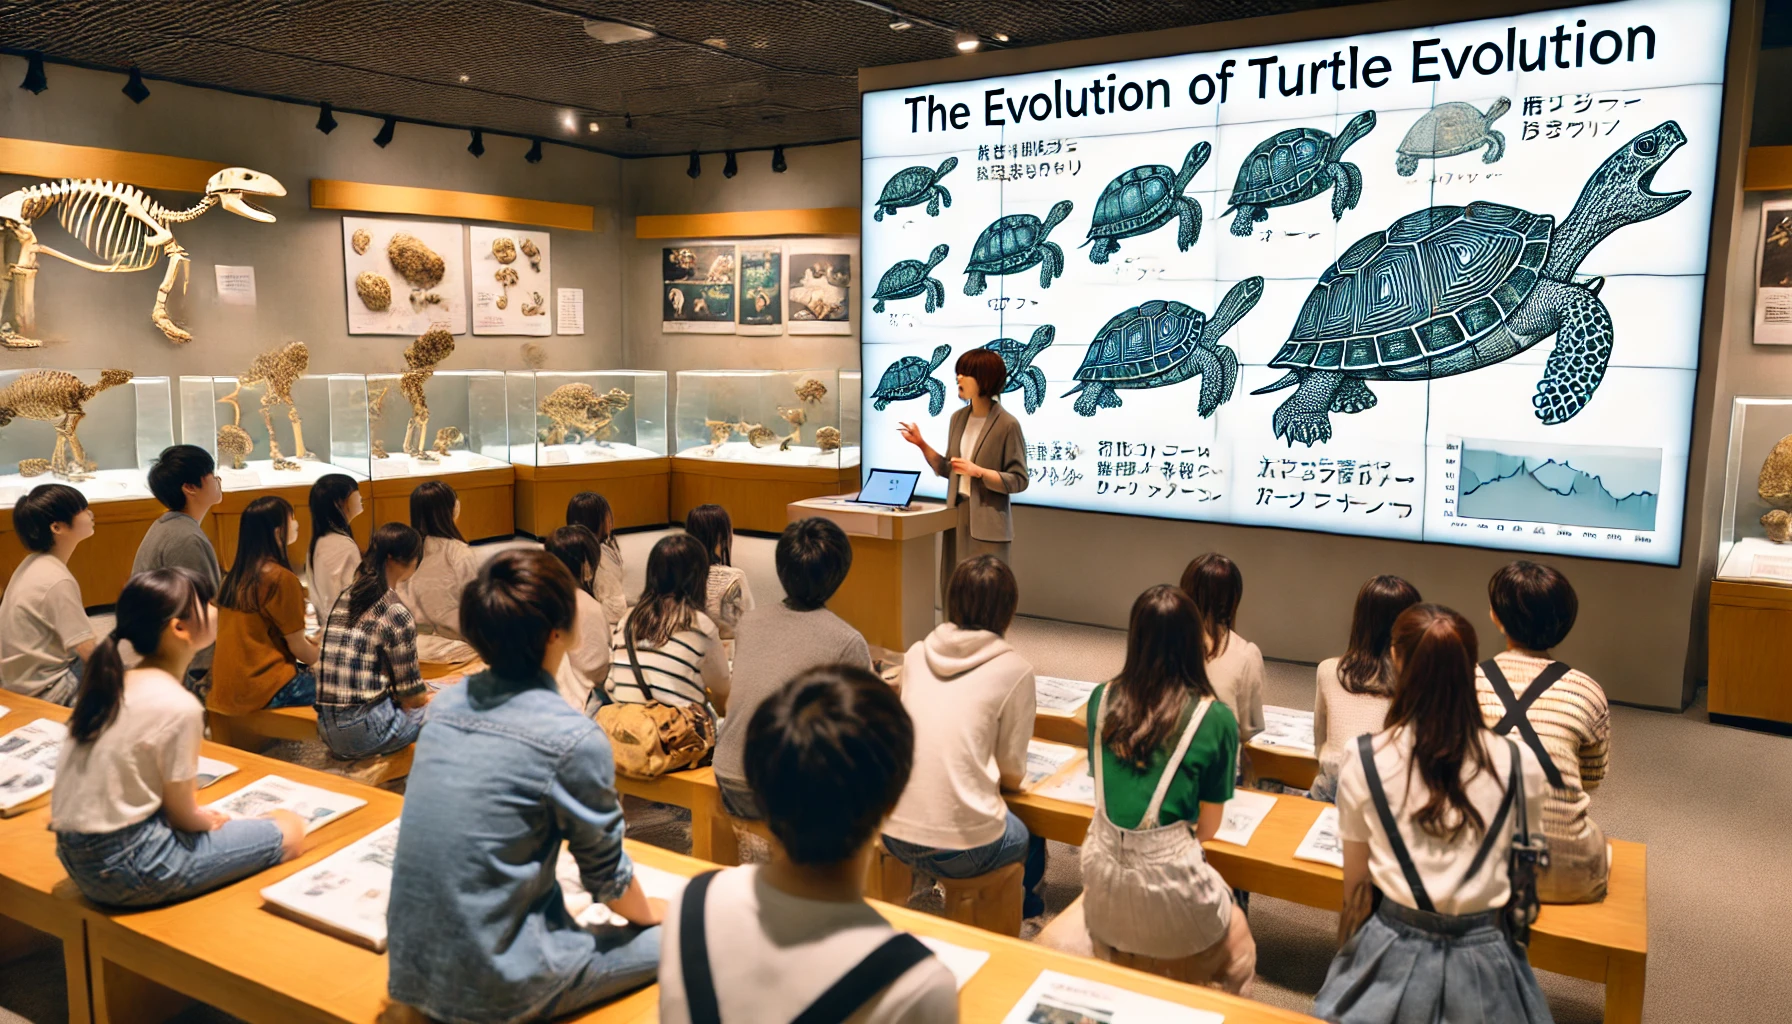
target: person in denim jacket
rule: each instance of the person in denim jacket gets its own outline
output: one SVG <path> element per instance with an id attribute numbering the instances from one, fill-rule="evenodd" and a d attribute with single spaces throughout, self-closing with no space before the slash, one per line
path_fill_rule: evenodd
<path id="1" fill-rule="evenodd" d="M 401 820 L 389 907 L 389 994 L 397 1002 L 449 1024 L 501 1024 L 563 1016 L 655 980 L 665 903 L 645 897 L 623 845 L 624 824 L 608 740 L 591 720 L 571 708 L 557 691 L 552 669 L 578 641 L 574 582 L 562 563 L 540 550 L 507 551 L 488 561 L 462 596 L 461 630 L 491 669 L 444 691 L 430 705 L 429 726 L 419 738 Z M 579 927 L 568 912 L 554 869 L 562 840 L 573 854 L 586 889 L 632 926 L 594 931 Z"/>

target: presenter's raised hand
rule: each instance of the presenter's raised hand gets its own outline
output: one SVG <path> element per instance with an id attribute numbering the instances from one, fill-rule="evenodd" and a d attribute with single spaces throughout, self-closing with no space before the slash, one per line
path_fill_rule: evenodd
<path id="1" fill-rule="evenodd" d="M 909 443 L 925 450 L 928 447 L 917 425 L 911 422 L 901 422 L 899 426 L 899 432 L 902 438 Z"/>

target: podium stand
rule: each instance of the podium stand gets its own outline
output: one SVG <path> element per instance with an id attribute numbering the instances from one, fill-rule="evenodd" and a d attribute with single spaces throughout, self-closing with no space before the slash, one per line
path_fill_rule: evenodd
<path id="1" fill-rule="evenodd" d="M 917 502 L 906 510 L 884 509 L 847 503 L 851 495 L 807 499 L 788 503 L 789 521 L 812 517 L 828 518 L 844 530 L 852 543 L 853 563 L 846 580 L 827 607 L 860 631 L 870 645 L 901 651 L 927 635 L 935 626 L 935 595 L 937 584 L 936 535 L 957 525 L 956 513 L 941 503 Z"/>

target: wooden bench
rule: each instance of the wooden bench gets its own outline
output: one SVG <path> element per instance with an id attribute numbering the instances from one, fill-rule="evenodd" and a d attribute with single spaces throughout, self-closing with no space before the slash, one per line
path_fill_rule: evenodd
<path id="1" fill-rule="evenodd" d="M 1295 789 L 1309 790 L 1317 776 L 1319 768 L 1317 756 L 1288 748 L 1250 743 L 1246 745 L 1247 766 L 1245 775 L 1247 785 L 1252 785 L 1261 780 L 1275 780 Z"/>

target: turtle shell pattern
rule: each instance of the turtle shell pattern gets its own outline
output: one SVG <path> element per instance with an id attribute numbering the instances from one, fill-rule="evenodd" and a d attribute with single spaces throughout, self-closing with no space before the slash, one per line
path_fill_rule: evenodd
<path id="1" fill-rule="evenodd" d="M 886 184 L 879 198 L 877 205 L 900 205 L 918 199 L 923 191 L 935 184 L 937 179 L 934 168 L 923 166 L 911 166 L 896 173 Z"/>
<path id="2" fill-rule="evenodd" d="M 927 274 L 926 264 L 918 260 L 903 260 L 890 268 L 880 280 L 878 288 L 873 294 L 872 298 L 893 298 L 915 294 L 916 290 Z"/>
<path id="3" fill-rule="evenodd" d="M 1495 203 L 1477 202 L 1467 207 L 1435 206 L 1402 217 L 1386 230 L 1358 239 L 1320 278 L 1302 308 L 1290 338 L 1268 365 L 1281 368 L 1330 370 L 1371 379 L 1427 379 L 1478 368 L 1512 355 L 1517 350 L 1509 337 L 1488 338 L 1534 290 L 1547 257 L 1555 219 Z"/>
<path id="4" fill-rule="evenodd" d="M 1098 199 L 1092 218 L 1091 237 L 1122 237 L 1146 227 L 1163 223 L 1172 211 L 1172 197 L 1175 175 L 1166 165 L 1153 165 L 1132 168 L 1113 180 Z"/>
<path id="5" fill-rule="evenodd" d="M 989 226 L 978 239 L 970 260 L 969 269 L 1000 275 L 1024 266 L 1036 253 L 1035 245 L 1041 233 L 1041 221 L 1031 214 L 1014 214 L 1000 218 Z"/>
<path id="6" fill-rule="evenodd" d="M 873 397 L 894 398 L 916 397 L 923 393 L 924 383 L 930 373 L 930 365 L 927 360 L 917 356 L 907 356 L 890 365 L 883 373 Z"/>
<path id="7" fill-rule="evenodd" d="M 1449 102 L 1430 110 L 1413 125 L 1397 148 L 1400 153 L 1420 157 L 1444 157 L 1457 155 L 1470 151 L 1486 141 L 1488 128 L 1486 114 L 1468 103 Z"/>
<path id="8" fill-rule="evenodd" d="M 1115 315 L 1098 332 L 1075 376 L 1078 380 L 1111 382 L 1152 380 L 1187 364 L 1203 333 L 1207 315 L 1179 301 L 1154 299 Z"/>
<path id="9" fill-rule="evenodd" d="M 1287 129 L 1260 144 L 1242 164 L 1230 203 L 1270 204 L 1306 189 L 1326 163 L 1326 155 L 1333 140 L 1331 134 L 1312 128 Z"/>

